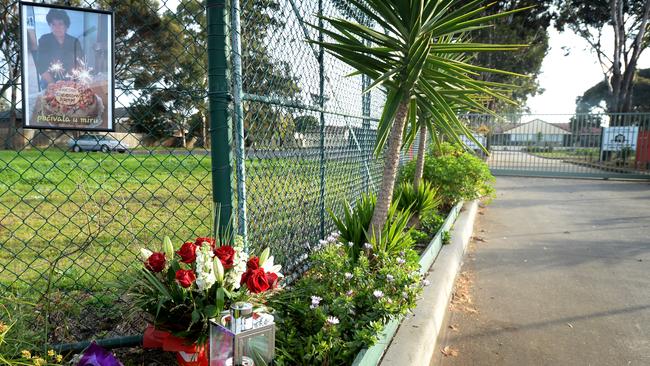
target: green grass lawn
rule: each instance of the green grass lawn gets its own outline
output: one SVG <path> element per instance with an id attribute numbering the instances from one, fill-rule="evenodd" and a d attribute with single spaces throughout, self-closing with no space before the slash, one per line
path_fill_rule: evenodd
<path id="1" fill-rule="evenodd" d="M 70 153 L 56 149 L 0 152 L 0 272 L 1 304 L 17 310 L 16 303 L 29 302 L 26 306 L 42 310 L 45 290 L 50 282 L 50 301 L 63 313 L 58 317 L 65 320 L 83 317 L 89 307 L 97 314 L 116 317 L 114 304 L 123 293 L 115 285 L 131 267 L 140 265 L 137 255 L 141 247 L 159 248 L 163 236 L 170 236 L 177 247 L 183 242 L 209 233 L 211 222 L 211 192 L 210 155 Z M 271 246 L 276 257 L 286 264 L 305 253 L 305 244 L 317 241 L 320 235 L 321 201 L 320 164 L 317 159 L 266 159 L 246 161 L 247 174 L 249 237 L 255 247 Z M 362 190 L 360 175 L 362 166 L 352 158 L 344 161 L 329 161 L 325 166 L 325 207 L 338 210 L 344 199 L 351 200 Z M 26 310 L 21 331 L 29 338 L 28 332 L 42 332 L 43 317 Z M 71 329 L 69 334 L 60 336 L 57 341 L 79 340 Z M 375 162 L 371 167 L 373 176 L 377 177 L 379 165 Z M 326 215 L 326 229 L 333 229 Z"/>
<path id="2" fill-rule="evenodd" d="M 589 161 L 598 159 L 599 149 L 597 148 L 583 148 L 585 149 L 567 150 L 558 150 L 550 152 L 531 152 L 531 154 L 541 157 L 547 158 L 558 159 L 570 159 L 585 160 Z"/>

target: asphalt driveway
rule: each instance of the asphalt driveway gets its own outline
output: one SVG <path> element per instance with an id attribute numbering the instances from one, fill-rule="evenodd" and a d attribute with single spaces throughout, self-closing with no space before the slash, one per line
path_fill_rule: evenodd
<path id="1" fill-rule="evenodd" d="M 474 233 L 476 240 L 462 270 L 469 297 L 458 299 L 461 303 L 448 313 L 446 325 L 437 344 L 450 356 L 437 352 L 431 364 L 459 365 L 650 365 L 650 184 L 638 182 L 499 177 L 497 181 L 498 197 L 480 215 Z"/>

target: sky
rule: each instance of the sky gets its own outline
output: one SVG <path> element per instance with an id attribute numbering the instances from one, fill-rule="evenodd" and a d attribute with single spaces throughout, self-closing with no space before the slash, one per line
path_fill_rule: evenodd
<path id="1" fill-rule="evenodd" d="M 603 80 L 603 74 L 595 53 L 591 52 L 587 43 L 573 32 L 567 31 L 560 33 L 551 26 L 548 31 L 550 36 L 550 49 L 543 62 L 541 73 L 538 80 L 545 92 L 529 99 L 527 105 L 534 114 L 570 114 L 575 112 L 575 98 L 581 95 L 590 87 Z M 650 50 L 646 50 L 639 61 L 638 68 L 650 68 Z M 613 44 L 613 37 L 610 32 L 605 34 L 603 44 Z M 568 48 L 568 55 L 563 47 Z"/>

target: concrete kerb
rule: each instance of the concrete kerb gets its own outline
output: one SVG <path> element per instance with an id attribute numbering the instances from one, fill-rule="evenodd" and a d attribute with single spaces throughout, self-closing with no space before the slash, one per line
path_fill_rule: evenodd
<path id="1" fill-rule="evenodd" d="M 461 265 L 465 251 L 472 235 L 474 223 L 478 208 L 478 200 L 466 202 L 451 232 L 451 243 L 442 248 L 430 269 L 427 278 L 430 282 L 430 286 L 425 287 L 423 294 L 412 314 L 403 321 L 387 350 L 380 364 L 385 366 L 396 365 L 411 365 L 422 366 L 429 365 L 432 358 L 437 349 L 436 343 L 452 293 L 454 282 Z"/>

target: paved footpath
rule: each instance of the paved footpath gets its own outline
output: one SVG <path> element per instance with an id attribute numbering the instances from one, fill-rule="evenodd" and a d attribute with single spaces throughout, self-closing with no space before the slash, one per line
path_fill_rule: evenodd
<path id="1" fill-rule="evenodd" d="M 431 365 L 606 365 L 650 365 L 650 184 L 637 182 L 498 177 L 497 182 L 498 197 L 479 215 L 473 247 L 463 266 L 461 279 L 471 278 L 469 289 L 470 300 L 459 296 L 447 315 L 447 322 L 437 344 L 451 356 L 436 352 Z"/>

